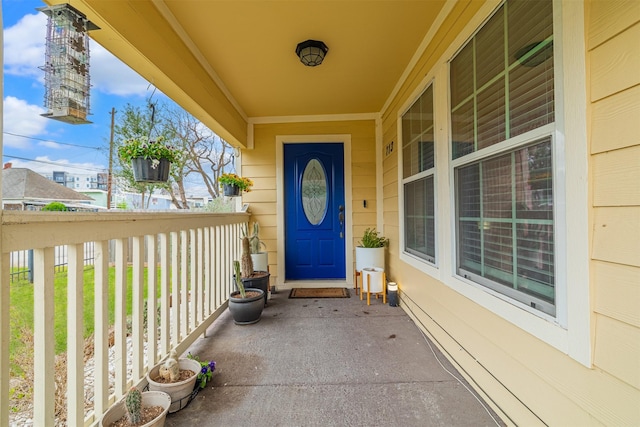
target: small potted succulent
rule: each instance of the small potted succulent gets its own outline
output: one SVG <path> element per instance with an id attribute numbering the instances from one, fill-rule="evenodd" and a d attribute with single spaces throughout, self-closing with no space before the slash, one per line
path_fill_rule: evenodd
<path id="1" fill-rule="evenodd" d="M 241 191 L 247 192 L 251 191 L 253 184 L 252 180 L 248 178 L 240 176 L 234 173 L 224 173 L 219 176 L 218 181 L 223 187 L 224 195 L 233 197 L 239 195 Z"/>
<path id="2" fill-rule="evenodd" d="M 172 350 L 169 356 L 165 361 L 158 364 L 151 369 L 147 375 L 147 380 L 149 384 L 149 390 L 154 391 L 162 391 L 168 394 L 171 398 L 171 405 L 169 409 L 169 413 L 174 413 L 185 407 L 189 403 L 201 370 L 201 363 L 191 358 L 178 358 L 176 352 Z"/>
<path id="3" fill-rule="evenodd" d="M 104 414 L 100 421 L 100 426 L 107 427 L 114 425 L 125 427 L 130 426 L 144 427 L 163 426 L 171 401 L 170 396 L 166 393 L 158 391 L 148 391 L 142 392 L 135 387 L 132 387 L 122 400 L 119 401 L 108 409 Z"/>
<path id="4" fill-rule="evenodd" d="M 135 180 L 139 182 L 147 182 L 151 183 L 167 181 L 171 164 L 177 161 L 179 157 L 179 151 L 164 142 L 164 137 L 160 136 L 156 139 L 152 139 L 142 136 L 138 136 L 124 141 L 118 148 L 118 155 L 122 161 L 131 163 Z"/>

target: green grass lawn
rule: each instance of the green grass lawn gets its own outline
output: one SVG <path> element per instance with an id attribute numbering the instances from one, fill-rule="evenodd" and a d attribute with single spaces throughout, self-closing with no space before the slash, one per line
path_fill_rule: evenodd
<path id="1" fill-rule="evenodd" d="M 10 298 L 11 314 L 10 325 L 11 329 L 10 350 L 10 357 L 12 361 L 24 353 L 26 346 L 31 345 L 31 340 L 22 335 L 33 331 L 34 293 L 33 285 L 25 280 L 10 283 Z M 55 311 L 54 318 L 55 350 L 57 354 L 66 351 L 67 319 L 67 271 L 55 273 L 54 291 Z M 84 270 L 84 338 L 94 334 L 94 266 L 87 266 Z M 109 298 L 108 307 L 110 324 L 114 323 L 115 287 L 115 267 L 110 267 L 109 272 Z M 131 315 L 132 305 L 131 278 L 133 269 L 129 267 L 127 273 L 127 289 L 126 294 L 127 306 L 127 315 Z M 144 269 L 144 283 L 146 283 L 148 269 Z M 147 294 L 147 286 L 144 285 L 144 298 Z M 12 369 L 20 370 L 16 365 L 12 363 Z M 158 287 L 158 297 L 161 291 Z"/>

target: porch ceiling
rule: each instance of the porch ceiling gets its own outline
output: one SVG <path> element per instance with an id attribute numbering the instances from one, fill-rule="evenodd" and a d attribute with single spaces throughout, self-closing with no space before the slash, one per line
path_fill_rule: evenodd
<path id="1" fill-rule="evenodd" d="M 90 33 L 92 37 L 196 116 L 213 115 L 215 108 L 198 98 L 204 92 L 218 100 L 216 106 L 231 116 L 228 120 L 284 116 L 351 114 L 379 112 L 442 8 L 446 0 L 342 0 L 338 1 L 316 0 L 223 0 L 196 1 L 192 0 L 123 0 L 106 2 L 102 0 L 66 0 L 102 28 Z M 303 67 L 295 54 L 296 44 L 307 39 L 323 40 L 330 48 L 324 63 L 316 67 Z M 225 120 L 218 111 L 218 120 Z"/>

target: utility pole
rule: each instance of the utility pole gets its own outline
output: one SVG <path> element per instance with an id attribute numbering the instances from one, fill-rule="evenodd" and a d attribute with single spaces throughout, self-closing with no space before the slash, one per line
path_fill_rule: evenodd
<path id="1" fill-rule="evenodd" d="M 111 209 L 112 190 L 113 177 L 112 179 L 113 172 L 113 162 L 114 140 L 114 126 L 115 108 L 112 108 L 111 113 L 111 129 L 110 136 L 109 155 L 109 159 L 107 191 L 107 209 Z"/>

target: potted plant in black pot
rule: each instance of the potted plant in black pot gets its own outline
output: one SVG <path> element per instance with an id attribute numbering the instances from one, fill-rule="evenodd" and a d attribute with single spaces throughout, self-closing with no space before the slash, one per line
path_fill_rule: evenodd
<path id="1" fill-rule="evenodd" d="M 239 196 L 242 191 L 249 192 L 254 183 L 248 178 L 240 176 L 234 173 L 224 173 L 219 176 L 218 181 L 222 185 L 223 189 L 223 195 L 233 197 Z"/>
<path id="2" fill-rule="evenodd" d="M 373 228 L 367 228 L 365 231 L 361 240 L 356 248 L 356 266 L 354 276 L 354 286 L 357 291 L 358 287 L 358 278 L 365 268 L 376 268 L 385 269 L 385 247 L 389 245 L 389 240 L 383 236 Z"/>
<path id="3" fill-rule="evenodd" d="M 238 289 L 230 294 L 228 306 L 235 323 L 241 325 L 252 324 L 259 321 L 265 305 L 264 291 L 256 288 L 245 288 L 243 283 L 240 262 L 236 260 L 234 263 L 234 280 Z"/>
<path id="4" fill-rule="evenodd" d="M 164 143 L 164 138 L 160 136 L 154 140 L 144 136 L 138 136 L 124 141 L 118 149 L 118 156 L 125 162 L 131 162 L 134 179 L 138 182 L 155 183 L 168 181 L 169 171 L 172 163 L 177 162 L 180 153 L 173 147 Z"/>

